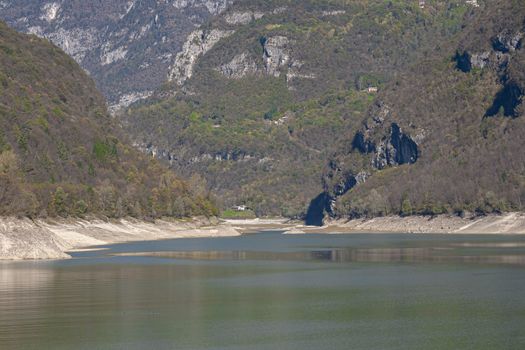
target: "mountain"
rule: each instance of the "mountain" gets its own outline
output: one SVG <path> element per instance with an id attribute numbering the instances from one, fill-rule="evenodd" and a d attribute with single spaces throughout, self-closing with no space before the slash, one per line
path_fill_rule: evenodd
<path id="1" fill-rule="evenodd" d="M 180 50 L 187 35 L 213 15 L 223 12 L 230 0 L 179 0 L 169 1 L 147 0 L 110 0 L 98 1 L 68 0 L 43 1 L 39 0 L 2 0 L 0 4 L 0 18 L 17 30 L 45 37 L 61 48 L 78 62 L 92 77 L 108 100 L 113 110 L 126 106 L 139 99 L 147 97 L 166 80 L 171 62 Z"/>
<path id="2" fill-rule="evenodd" d="M 357 132 L 349 130 L 339 141 L 340 147 L 333 155 L 324 173 L 325 191 L 311 209 L 312 217 L 323 217 L 322 211 L 338 217 L 352 217 L 400 214 L 486 213 L 522 210 L 525 199 L 525 158 L 522 150 L 525 146 L 525 106 L 523 102 L 525 91 L 525 9 L 522 1 L 497 0 L 480 3 L 479 9 L 466 16 L 464 27 L 457 37 L 442 45 L 431 57 L 416 62 L 384 87 L 368 111 L 361 127 Z"/>
<path id="3" fill-rule="evenodd" d="M 524 183 L 520 133 L 522 128 L 524 7 L 521 0 L 354 0 L 321 0 L 151 1 L 45 2 L 24 0 L 0 2 L 0 14 L 18 29 L 47 37 L 63 47 L 91 74 L 115 108 L 137 102 L 115 114 L 135 148 L 164 161 L 178 173 L 192 180 L 199 193 L 214 192 L 222 209 L 244 204 L 258 215 L 279 215 L 307 218 L 309 223 L 320 223 L 325 216 L 354 217 L 394 214 L 483 213 L 522 209 Z"/>
<path id="4" fill-rule="evenodd" d="M 121 117 L 127 131 L 139 148 L 170 163 L 172 167 L 182 174 L 198 173 L 205 177 L 209 187 L 222 201 L 223 208 L 244 203 L 259 215 L 304 216 L 310 201 L 323 191 L 322 178 L 323 168 L 328 158 L 338 148 L 337 139 L 348 130 L 357 131 L 368 108 L 375 98 L 376 92 L 408 67 L 434 53 L 439 44 L 448 40 L 460 31 L 465 14 L 478 10 L 477 3 L 461 1 L 427 1 L 423 9 L 417 1 L 304 1 L 298 2 L 278 0 L 270 1 L 235 1 L 224 11 L 190 34 L 171 66 L 167 84 L 149 100 L 132 108 Z"/>
<path id="5" fill-rule="evenodd" d="M 36 216 L 80 216 L 91 214 L 118 217 L 129 215 L 137 217 L 184 216 L 213 213 L 213 208 L 205 192 L 199 191 L 198 181 L 186 184 L 165 167 L 129 146 L 122 132 L 107 112 L 104 98 L 96 89 L 94 83 L 75 62 L 57 47 L 33 35 L 19 34 L 0 22 L 0 215 Z"/>

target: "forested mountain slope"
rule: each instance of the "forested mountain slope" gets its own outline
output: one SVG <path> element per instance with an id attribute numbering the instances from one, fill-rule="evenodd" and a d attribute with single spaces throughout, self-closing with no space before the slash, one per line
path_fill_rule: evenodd
<path id="1" fill-rule="evenodd" d="M 123 141 L 122 133 L 107 112 L 104 98 L 96 89 L 94 83 L 76 63 L 57 47 L 33 35 L 19 34 L 0 22 L 0 215 L 39 216 L 60 216 L 94 214 L 116 217 L 131 215 L 138 217 L 155 217 L 163 215 L 180 216 L 203 214 L 211 214 L 213 209 L 204 193 L 191 193 L 188 185 L 176 177 L 165 167 L 143 155 Z"/>
<path id="2" fill-rule="evenodd" d="M 18 28 L 55 40 L 88 70 L 114 104 L 152 96 L 117 116 L 136 148 L 163 160 L 184 177 L 200 174 L 207 186 L 197 185 L 199 194 L 214 191 L 222 208 L 244 204 L 260 215 L 306 216 L 308 211 L 319 220 L 325 215 L 346 216 L 477 211 L 486 212 L 522 209 L 524 179 L 520 135 L 523 111 L 523 58 L 524 8 L 522 0 L 427 0 L 423 1 L 339 0 L 136 1 L 98 2 L 41 2 L 27 0 L 0 2 L 0 14 Z M 195 175 L 194 184 L 202 182 Z"/>
<path id="3" fill-rule="evenodd" d="M 484 2 L 480 9 L 467 17 L 464 28 L 456 39 L 445 45 L 434 55 L 411 66 L 384 87 L 369 110 L 361 128 L 357 133 L 351 130 L 339 140 L 340 148 L 333 156 L 324 174 L 325 192 L 319 199 L 322 203 L 316 207 L 336 216 L 370 216 L 401 213 L 407 215 L 415 213 L 427 214 L 476 212 L 481 213 L 522 210 L 525 199 L 525 157 L 523 151 L 525 144 L 525 106 L 523 102 L 525 91 L 525 8 L 522 1 L 495 0 Z"/>
<path id="4" fill-rule="evenodd" d="M 417 1 L 354 1 L 326 0 L 322 1 L 246 0 L 235 2 L 222 13 L 191 33 L 171 66 L 167 84 L 149 101 L 130 110 L 122 116 L 126 129 L 139 147 L 145 151 L 169 162 L 174 169 L 185 174 L 196 172 L 202 174 L 226 207 L 236 204 L 246 204 L 260 215 L 303 216 L 311 199 L 324 190 L 321 182 L 323 166 L 338 146 L 336 140 L 348 130 L 354 132 L 358 130 L 369 106 L 375 100 L 375 91 L 396 78 L 399 73 L 423 59 L 431 58 L 442 44 L 455 37 L 462 27 L 465 16 L 478 10 L 478 3 L 469 1 L 427 1 L 423 9 Z"/>

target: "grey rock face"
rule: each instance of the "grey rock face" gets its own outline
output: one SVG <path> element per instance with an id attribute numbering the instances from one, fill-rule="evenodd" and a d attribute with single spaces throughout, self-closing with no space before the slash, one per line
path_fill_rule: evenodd
<path id="1" fill-rule="evenodd" d="M 253 57 L 247 52 L 241 53 L 235 56 L 231 61 L 224 64 L 216 69 L 228 78 L 237 79 L 250 75 L 267 75 L 279 78 L 282 74 L 286 74 L 286 79 L 289 89 L 293 89 L 293 81 L 296 79 L 314 79 L 314 75 L 303 72 L 303 62 L 296 60 L 292 57 L 292 46 L 288 38 L 283 36 L 276 36 L 268 38 L 263 38 L 261 41 L 263 52 L 262 57 Z"/>
<path id="2" fill-rule="evenodd" d="M 249 57 L 249 54 L 245 53 L 241 53 L 233 58 L 229 63 L 225 64 L 218 68 L 218 71 L 228 78 L 237 79 L 241 78 L 247 75 L 257 74 L 259 70 L 257 64 L 254 60 Z"/>
<path id="3" fill-rule="evenodd" d="M 180 86 L 187 80 L 192 77 L 194 67 L 197 62 L 198 58 L 210 50 L 217 43 L 223 38 L 227 37 L 233 33 L 233 31 L 214 29 L 208 32 L 202 29 L 200 29 L 191 33 L 184 44 L 182 51 L 178 53 L 168 75 L 168 81 L 172 81 Z"/>
<path id="4" fill-rule="evenodd" d="M 519 116 L 519 109 L 522 105 L 525 88 L 522 84 L 519 79 L 514 79 L 511 67 L 516 56 L 522 48 L 522 42 L 525 36 L 523 30 L 516 31 L 507 29 L 502 31 L 497 35 L 491 39 L 492 49 L 481 53 L 472 53 L 465 51 L 460 55 L 458 51 L 455 57 L 458 69 L 466 73 L 470 72 L 472 68 L 484 68 L 492 70 L 499 78 L 501 85 L 501 89 L 494 97 L 492 105 L 486 111 L 484 117 L 493 117 L 502 114 L 503 116 L 515 118 Z"/>
<path id="5" fill-rule="evenodd" d="M 518 50 L 521 49 L 525 34 L 521 31 L 513 32 L 506 30 L 500 33 L 492 39 L 492 50 L 477 53 L 465 51 L 461 54 L 458 51 L 455 58 L 458 69 L 464 72 L 468 72 L 473 68 L 478 68 L 483 69 L 489 67 L 501 74 L 505 71 L 513 54 Z"/>
<path id="6" fill-rule="evenodd" d="M 265 15 L 263 12 L 257 11 L 249 11 L 247 12 L 233 12 L 226 15 L 225 16 L 225 20 L 228 24 L 233 25 L 243 25 L 248 24 L 255 20 L 257 20 L 261 18 Z"/>
<path id="7" fill-rule="evenodd" d="M 134 146 L 143 152 L 155 158 L 163 160 L 172 165 L 176 164 L 181 165 L 187 165 L 206 162 L 222 162 L 226 161 L 237 162 L 244 162 L 253 161 L 262 162 L 269 161 L 269 159 L 260 159 L 253 155 L 241 150 L 224 150 L 213 153 L 206 153 L 198 154 L 187 149 L 182 148 L 178 148 L 170 150 L 168 147 L 158 147 L 151 142 L 147 143 L 135 143 Z"/>
<path id="8" fill-rule="evenodd" d="M 175 0 L 173 2 L 173 6 L 178 9 L 185 9 L 199 7 L 205 7 L 211 14 L 216 15 L 220 13 L 225 10 L 227 6 L 231 3 L 231 0 Z"/>
<path id="9" fill-rule="evenodd" d="M 329 171 L 323 175 L 323 180 L 326 191 L 317 199 L 322 201 L 322 206 L 316 209 L 321 210 L 320 216 L 324 216 L 324 214 L 328 214 L 330 217 L 335 215 L 337 198 L 345 194 L 356 186 L 365 182 L 370 175 L 370 173 L 363 171 L 357 173 L 350 171 L 349 173 L 342 170 L 337 162 L 333 161 L 329 165 Z"/>
<path id="10" fill-rule="evenodd" d="M 389 165 L 391 157 L 390 155 L 395 152 L 389 142 L 385 141 L 381 141 L 376 147 L 376 152 L 373 159 L 372 163 L 374 168 L 379 169 L 383 169 L 387 167 Z"/>
<path id="11" fill-rule="evenodd" d="M 417 140 L 421 141 L 425 138 L 424 131 L 421 131 L 414 139 L 404 133 L 398 124 L 394 122 L 390 123 L 388 136 L 383 137 L 379 142 L 375 142 L 373 137 L 374 133 L 383 129 L 387 129 L 386 121 L 392 117 L 390 109 L 380 101 L 376 106 L 377 111 L 373 115 L 370 122 L 365 124 L 363 128 L 356 133 L 352 142 L 352 150 L 356 150 L 363 154 L 368 154 L 373 153 L 372 165 L 376 169 L 383 169 L 390 166 L 396 166 L 404 164 L 412 164 L 416 162 L 419 156 L 419 152 Z"/>
<path id="12" fill-rule="evenodd" d="M 366 182 L 374 171 L 397 166 L 416 163 L 420 155 L 418 143 L 425 139 L 425 130 L 420 130 L 414 138 L 404 132 L 396 122 L 391 109 L 379 99 L 372 108 L 371 117 L 354 136 L 352 141 L 345 153 L 332 158 L 327 169 L 323 175 L 323 181 L 324 191 L 323 195 L 324 205 L 323 210 L 330 216 L 336 216 L 336 205 L 339 198 L 357 186 Z M 348 158 L 349 154 L 357 152 L 366 155 L 370 161 L 369 165 L 353 165 L 352 157 Z"/>
<path id="13" fill-rule="evenodd" d="M 334 197 L 340 196 L 346 193 L 357 185 L 365 183 L 367 179 L 370 175 L 367 171 L 362 171 L 356 174 L 352 173 L 348 173 L 340 177 L 339 182 L 335 185 L 333 189 L 333 193 Z"/>
<path id="14" fill-rule="evenodd" d="M 288 66 L 291 59 L 291 51 L 288 38 L 283 36 L 276 36 L 265 39 L 263 42 L 264 53 L 263 57 L 265 69 L 267 74 L 275 77 L 279 77 L 281 73 L 281 68 Z"/>
<path id="15" fill-rule="evenodd" d="M 521 45 L 521 41 L 524 36 L 524 32 L 515 32 L 513 33 L 509 31 L 504 31 L 499 34 L 492 40 L 492 44 L 495 51 L 499 51 L 504 53 L 513 52 L 517 50 Z"/>
<path id="16" fill-rule="evenodd" d="M 492 54 L 488 51 L 477 54 L 472 54 L 470 57 L 471 66 L 474 67 L 482 69 L 489 64 L 490 54 Z"/>
<path id="17" fill-rule="evenodd" d="M 156 158 L 170 161 L 171 163 L 172 156 L 169 152 L 156 146 L 155 146 L 151 143 L 137 143 L 137 142 L 132 145 L 144 153 Z"/>
<path id="18" fill-rule="evenodd" d="M 397 123 L 392 123 L 389 128 L 385 124 L 385 119 L 389 116 L 390 112 L 389 108 L 383 104 L 379 103 L 377 112 L 371 121 L 371 125 L 365 125 L 364 128 L 355 135 L 350 152 L 358 151 L 364 154 L 371 154 L 372 162 L 370 167 L 353 169 L 344 165 L 345 161 L 340 159 L 332 159 L 329 164 L 328 170 L 323 176 L 323 182 L 325 191 L 323 195 L 324 204 L 323 209 L 329 215 L 333 216 L 335 212 L 336 208 L 337 199 L 342 196 L 355 187 L 366 182 L 371 175 L 372 169 L 380 170 L 405 164 L 412 164 L 418 161 L 419 155 L 419 149 L 417 143 L 408 135 L 404 133 Z M 383 133 L 385 128 L 388 128 L 390 133 L 379 141 L 374 142 L 373 135 Z M 423 139 L 424 135 L 422 134 L 417 137 Z"/>
<path id="19" fill-rule="evenodd" d="M 125 106 L 139 98 L 149 95 L 165 81 L 174 58 L 181 50 L 188 35 L 212 16 L 220 13 L 226 9 L 232 0 L 172 0 L 168 1 L 146 0 L 108 0 L 96 1 L 74 0 L 23 0 L 9 1 L 5 0 L 0 3 L 0 18 L 19 31 L 31 33 L 48 39 L 59 46 L 76 60 L 93 77 L 113 108 Z"/>
<path id="20" fill-rule="evenodd" d="M 365 132 L 361 131 L 358 131 L 355 135 L 353 140 L 352 143 L 352 149 L 355 149 L 364 154 L 375 152 L 376 148 L 375 144 L 370 140 L 368 136 Z"/>
<path id="21" fill-rule="evenodd" d="M 367 179 L 370 175 L 370 173 L 363 171 L 362 171 L 355 176 L 357 184 L 361 184 L 366 182 Z"/>
<path id="22" fill-rule="evenodd" d="M 400 127 L 394 122 L 391 127 L 391 132 L 389 137 L 381 141 L 377 147 L 373 161 L 373 166 L 377 169 L 383 169 L 389 166 L 396 166 L 404 164 L 412 164 L 416 162 L 419 156 L 419 152 L 417 144 L 407 135 L 403 133 Z"/>

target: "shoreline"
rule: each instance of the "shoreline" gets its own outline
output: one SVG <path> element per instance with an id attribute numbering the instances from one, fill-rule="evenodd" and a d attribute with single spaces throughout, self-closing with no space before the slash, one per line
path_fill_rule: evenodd
<path id="1" fill-rule="evenodd" d="M 324 226 L 315 228 L 303 226 L 299 226 L 294 229 L 308 233 L 341 234 L 357 233 L 370 234 L 378 233 L 385 234 L 473 234 L 501 235 L 504 234 L 512 235 L 525 234 L 525 213 L 512 212 L 499 215 L 476 216 L 464 218 L 452 215 L 424 216 L 411 216 L 407 217 L 393 216 L 380 217 L 367 219 L 355 219 L 349 220 L 341 219 L 329 221 Z"/>
<path id="2" fill-rule="evenodd" d="M 424 216 L 412 216 L 406 217 L 392 216 L 358 219 L 341 219 L 331 220 L 322 226 L 309 226 L 289 220 L 269 220 L 265 222 L 261 220 L 229 220 L 228 222 L 242 232 L 247 233 L 264 230 L 283 230 L 287 234 L 408 234 L 525 234 L 525 213 L 512 212 L 499 215 L 475 216 L 464 218 L 452 215 Z"/>
<path id="3" fill-rule="evenodd" d="M 0 261 L 33 260 L 55 260 L 72 258 L 67 252 L 73 252 L 93 250 L 100 246 L 118 243 L 186 238 L 205 238 L 238 236 L 263 231 L 282 231 L 287 234 L 412 234 L 525 234 L 525 213 L 513 213 L 465 218 L 449 215 L 442 215 L 433 217 L 417 216 L 405 217 L 393 216 L 364 219 L 346 220 L 342 219 L 329 221 L 323 227 L 306 226 L 300 222 L 283 218 L 261 219 L 224 220 L 201 218 L 195 218 L 185 221 L 179 221 L 166 219 L 148 222 L 131 218 L 104 221 L 99 219 L 87 220 L 75 219 L 33 220 L 8 217 L 0 218 Z"/>
<path id="4" fill-rule="evenodd" d="M 199 238 L 228 237 L 242 235 L 239 231 L 233 228 L 230 224 L 204 218 L 194 218 L 188 221 L 160 220 L 150 222 L 129 218 L 108 221 L 100 220 L 63 219 L 43 220 L 18 219 L 10 217 L 0 218 L 0 261 L 35 260 L 56 260 L 72 258 L 67 252 L 72 252 L 98 249 L 97 246 L 138 241 L 150 241 L 183 238 Z"/>

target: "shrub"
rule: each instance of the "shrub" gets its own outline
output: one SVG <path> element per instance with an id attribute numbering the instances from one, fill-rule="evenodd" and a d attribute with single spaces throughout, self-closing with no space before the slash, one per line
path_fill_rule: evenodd
<path id="1" fill-rule="evenodd" d="M 64 191 L 62 187 L 58 187 L 55 191 L 52 198 L 52 202 L 51 203 L 53 212 L 60 216 L 65 217 L 68 215 L 68 209 L 67 204 L 68 196 L 66 192 Z"/>

